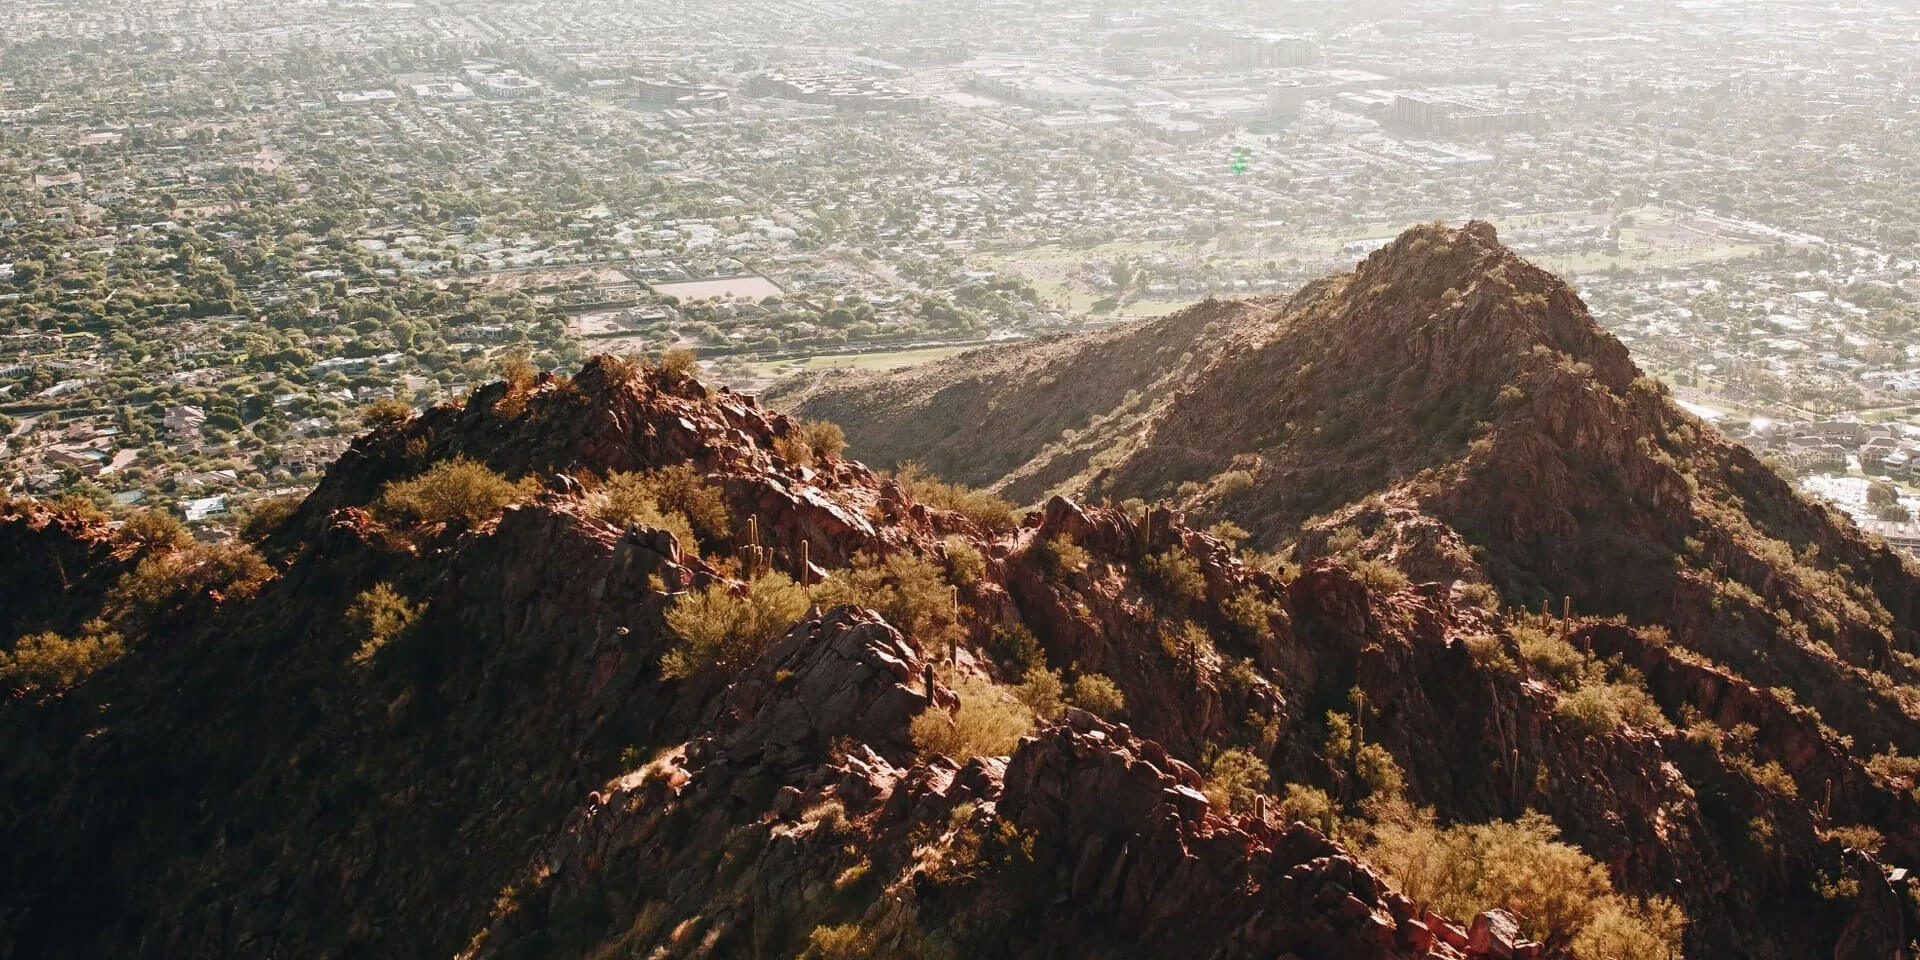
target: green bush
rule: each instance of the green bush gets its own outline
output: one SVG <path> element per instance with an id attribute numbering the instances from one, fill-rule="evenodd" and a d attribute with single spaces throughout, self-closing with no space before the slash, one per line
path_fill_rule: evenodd
<path id="1" fill-rule="evenodd" d="M 1070 536 L 1063 533 L 1046 538 L 1037 538 L 1030 547 L 1031 555 L 1036 563 L 1052 577 L 1063 578 L 1086 568 L 1093 560 L 1091 553 L 1078 545 Z"/>
<path id="2" fill-rule="evenodd" d="M 861 960 L 874 956 L 878 946 L 877 939 L 872 933 L 856 923 L 829 926 L 825 925 L 817 926 L 809 933 L 807 949 L 801 955 L 802 960 Z"/>
<path id="3" fill-rule="evenodd" d="M 393 398 L 381 398 L 361 409 L 361 415 L 364 422 L 376 428 L 404 422 L 412 417 L 414 412 L 412 406 L 405 401 Z"/>
<path id="4" fill-rule="evenodd" d="M 1146 558 L 1144 569 L 1149 581 L 1162 596 L 1170 600 L 1190 605 L 1199 604 L 1205 601 L 1206 583 L 1197 560 L 1182 547 L 1176 546 Z"/>
<path id="5" fill-rule="evenodd" d="M 1018 528 L 1019 520 L 1012 505 L 995 495 L 942 481 L 917 464 L 908 463 L 901 466 L 892 477 L 912 499 L 928 506 L 961 514 L 988 531 L 1005 532 Z"/>
<path id="6" fill-rule="evenodd" d="M 191 543 L 176 549 L 148 554 L 109 590 L 104 608 L 113 616 L 141 615 L 158 616 L 177 603 L 195 597 L 216 593 L 224 600 L 249 600 L 278 573 L 249 545 L 236 541 L 213 545 Z"/>
<path id="7" fill-rule="evenodd" d="M 820 461 L 838 458 L 846 448 L 843 429 L 830 421 L 797 421 L 789 434 L 775 438 L 774 445 L 776 452 L 791 463 L 802 466 L 813 466 Z"/>
<path id="8" fill-rule="evenodd" d="M 1003 689 L 975 676 L 969 675 L 949 681 L 960 700 L 959 709 L 951 716 L 938 707 L 925 710 L 911 721 L 910 734 L 922 752 L 944 755 L 963 762 L 976 756 L 1001 756 L 1011 754 L 1020 739 L 1031 731 L 1033 725 L 1032 712 Z"/>
<path id="9" fill-rule="evenodd" d="M 1109 677 L 1098 673 L 1086 673 L 1076 678 L 1072 686 L 1071 699 L 1076 706 L 1103 718 L 1112 718 L 1125 709 L 1125 699 L 1123 693 Z"/>
<path id="10" fill-rule="evenodd" d="M 100 624 L 90 624 L 91 630 L 71 640 L 53 632 L 39 633 L 20 638 L 11 651 L 0 652 L 0 688 L 59 689 L 72 686 L 101 668 L 115 661 L 125 653 L 125 646 L 120 634 L 106 631 Z"/>
<path id="11" fill-rule="evenodd" d="M 1333 836 L 1337 829 L 1337 809 L 1331 797 L 1320 789 L 1289 782 L 1285 787 L 1284 796 L 1279 805 L 1280 819 L 1284 822 L 1303 822 L 1320 830 L 1324 835 Z"/>
<path id="12" fill-rule="evenodd" d="M 990 634 L 989 651 L 1001 664 L 1007 667 L 1014 681 L 1022 681 L 1029 672 L 1046 669 L 1047 663 L 1044 652 L 1038 640 L 1030 630 L 1020 623 L 1007 627 L 995 626 Z"/>
<path id="13" fill-rule="evenodd" d="M 698 357 L 692 349 L 681 347 L 667 348 L 661 353 L 656 366 L 659 371 L 677 379 L 687 379 L 696 376 L 699 371 Z"/>
<path id="14" fill-rule="evenodd" d="M 1244 640 L 1255 643 L 1273 639 L 1272 618 L 1281 612 L 1278 606 L 1265 600 L 1256 589 L 1249 587 L 1242 590 L 1229 600 L 1225 610 L 1227 618 L 1239 632 Z"/>
<path id="15" fill-rule="evenodd" d="M 358 595 L 346 611 L 346 621 L 362 639 L 351 661 L 358 666 L 367 666 L 385 646 L 412 626 L 425 607 L 410 604 L 394 590 L 391 584 L 382 582 Z"/>
<path id="16" fill-rule="evenodd" d="M 192 539 L 184 524 L 170 513 L 152 509 L 136 511 L 128 515 L 120 528 L 120 535 L 143 551 L 170 550 L 187 546 Z"/>
<path id="17" fill-rule="evenodd" d="M 1402 894 L 1444 915 L 1468 917 L 1486 909 L 1503 908 L 1520 919 L 1524 936 L 1555 948 L 1568 948 L 1578 960 L 1624 957 L 1645 960 L 1677 955 L 1685 918 L 1670 904 L 1659 899 L 1641 905 L 1614 893 L 1606 870 L 1575 847 L 1558 840 L 1558 830 L 1548 818 L 1531 812 L 1517 821 L 1437 827 L 1431 811 L 1421 811 L 1373 825 L 1359 851 L 1365 861 L 1385 871 Z M 1657 943 L 1657 953 L 1638 952 Z"/>
<path id="18" fill-rule="evenodd" d="M 1375 559 L 1360 559 L 1352 563 L 1352 568 L 1356 578 L 1376 592 L 1387 593 L 1396 592 L 1407 587 L 1409 583 L 1408 577 L 1389 563 Z"/>
<path id="19" fill-rule="evenodd" d="M 1224 498 L 1236 496 L 1251 491 L 1255 485 L 1255 476 L 1249 470 L 1230 470 L 1217 475 L 1211 480 L 1214 495 Z"/>
<path id="20" fill-rule="evenodd" d="M 732 536 L 732 516 L 723 491 L 707 482 L 704 474 L 690 464 L 678 464 L 646 472 L 643 476 L 646 492 L 662 512 L 679 514 L 687 519 L 700 541 L 712 548 L 716 548 Z"/>
<path id="21" fill-rule="evenodd" d="M 656 498 L 655 485 L 648 474 L 619 472 L 610 475 L 594 496 L 591 509 L 594 516 L 623 528 L 630 523 L 671 533 L 685 552 L 699 554 L 701 545 L 688 518 L 677 511 L 663 511 Z"/>
<path id="22" fill-rule="evenodd" d="M 983 554 L 962 536 L 952 535 L 945 539 L 944 548 L 953 582 L 964 587 L 978 582 L 986 576 L 986 560 Z"/>
<path id="23" fill-rule="evenodd" d="M 1539 674 L 1567 688 L 1578 688 L 1587 678 L 1588 665 L 1592 662 L 1589 657 L 1566 640 L 1534 625 L 1517 623 L 1510 627 L 1510 633 L 1518 648 L 1522 658 Z"/>
<path id="24" fill-rule="evenodd" d="M 672 679 L 730 675 L 747 666 L 776 638 L 807 612 L 809 603 L 805 589 L 778 571 L 765 573 L 748 584 L 744 595 L 736 596 L 726 582 L 716 582 L 677 601 L 666 613 L 666 624 L 678 639 L 662 660 L 663 676 Z"/>
<path id="25" fill-rule="evenodd" d="M 1013 689 L 1014 697 L 1034 712 L 1038 717 L 1048 720 L 1056 719 L 1064 709 L 1063 696 L 1065 689 L 1060 672 L 1044 669 L 1027 671 L 1024 681 Z"/>
<path id="26" fill-rule="evenodd" d="M 461 457 L 436 464 L 417 478 L 388 483 L 375 507 L 388 518 L 412 520 L 425 523 L 444 523 L 458 519 L 470 525 L 478 524 L 492 517 L 509 504 L 532 497 L 538 492 L 538 484 L 530 477 L 514 484 L 482 464 Z"/>
<path id="27" fill-rule="evenodd" d="M 1209 766 L 1206 793 L 1211 804 L 1219 810 L 1237 815 L 1253 813 L 1256 797 L 1266 792 L 1271 776 L 1266 764 L 1250 752 L 1236 748 L 1224 751 L 1217 755 Z"/>
<path id="28" fill-rule="evenodd" d="M 926 643 L 948 639 L 956 628 L 951 587 L 939 565 L 930 560 L 901 550 L 882 559 L 870 554 L 858 554 L 848 568 L 836 572 L 814 589 L 822 607 L 846 604 L 878 611 L 892 626 Z"/>
<path id="29" fill-rule="evenodd" d="M 1594 736 L 1616 728 L 1625 723 L 1641 726 L 1662 727 L 1666 726 L 1664 716 L 1645 689 L 1637 684 L 1624 682 L 1592 683 L 1561 695 L 1555 709 L 1556 716 L 1584 735 Z"/>

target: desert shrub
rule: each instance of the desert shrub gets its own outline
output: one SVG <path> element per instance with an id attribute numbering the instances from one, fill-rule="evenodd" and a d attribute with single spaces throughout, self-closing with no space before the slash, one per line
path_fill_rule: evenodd
<path id="1" fill-rule="evenodd" d="M 186 546 L 192 539 L 184 524 L 172 514 L 163 511 L 149 509 L 136 511 L 128 515 L 120 529 L 121 536 L 143 551 L 170 550 Z"/>
<path id="2" fill-rule="evenodd" d="M 251 546 L 237 541 L 212 545 L 192 543 L 178 549 L 148 554 L 109 591 L 105 608 L 115 616 L 137 615 L 156 616 L 189 598 L 218 593 L 220 599 L 250 599 L 277 573 Z"/>
<path id="3" fill-rule="evenodd" d="M 692 349 L 681 347 L 675 347 L 664 350 L 660 355 L 656 366 L 661 372 L 676 378 L 683 379 L 694 377 L 698 373 L 699 367 L 697 356 Z"/>
<path id="4" fill-rule="evenodd" d="M 644 476 L 649 494 L 662 511 L 680 514 L 688 520 L 697 536 L 707 545 L 717 545 L 732 535 L 732 517 L 723 491 L 707 482 L 704 474 L 690 464 L 677 464 L 647 472 Z"/>
<path id="5" fill-rule="evenodd" d="M 1529 813 L 1518 820 L 1437 827 L 1430 810 L 1374 824 L 1360 850 L 1364 860 L 1386 871 L 1402 894 L 1445 915 L 1472 916 L 1485 909 L 1502 908 L 1518 917 L 1525 937 L 1560 948 L 1574 944 L 1573 955 L 1581 960 L 1629 956 L 1651 960 L 1646 953 L 1590 953 L 1657 943 L 1661 949 L 1651 957 L 1666 957 L 1668 948 L 1677 951 L 1684 918 L 1671 904 L 1658 899 L 1642 905 L 1615 894 L 1605 869 L 1575 847 L 1559 840 L 1557 827 L 1541 814 Z"/>
<path id="6" fill-rule="evenodd" d="M 1226 616 L 1246 641 L 1257 643 L 1272 639 L 1274 635 L 1271 620 L 1280 611 L 1276 605 L 1265 600 L 1256 588 L 1248 587 L 1233 596 L 1228 602 L 1225 609 Z"/>
<path id="7" fill-rule="evenodd" d="M 986 561 L 984 555 L 966 539 L 958 535 L 951 535 L 944 540 L 944 549 L 949 568 L 954 583 L 965 586 L 977 583 L 986 576 Z"/>
<path id="8" fill-rule="evenodd" d="M 1797 796 L 1797 784 L 1789 773 L 1775 760 L 1757 764 L 1747 757 L 1735 753 L 1726 757 L 1729 766 L 1743 774 L 1758 787 L 1782 797 L 1791 798 Z"/>
<path id="9" fill-rule="evenodd" d="M 814 589 L 822 606 L 845 604 L 876 610 L 894 627 L 926 643 L 945 638 L 956 629 L 951 587 L 939 565 L 928 559 L 902 550 L 882 558 L 869 554 L 858 554 L 848 568 L 836 572 Z"/>
<path id="10" fill-rule="evenodd" d="M 296 493 L 285 496 L 266 498 L 255 501 L 247 507 L 240 520 L 239 535 L 245 540 L 256 543 L 264 540 L 279 530 L 297 511 L 303 499 Z"/>
<path id="11" fill-rule="evenodd" d="M 383 582 L 359 594 L 345 612 L 347 622 L 361 638 L 362 642 L 352 657 L 352 662 L 359 666 L 367 666 L 386 645 L 410 628 L 425 607 L 410 604 L 388 584 Z"/>
<path id="12" fill-rule="evenodd" d="M 1180 621 L 1172 623 L 1162 623 L 1159 633 L 1162 648 L 1168 657 L 1184 663 L 1203 663 L 1215 655 L 1216 649 L 1211 637 L 1203 627 L 1190 621 Z"/>
<path id="13" fill-rule="evenodd" d="M 1391 593 L 1406 588 L 1409 583 L 1408 577 L 1398 569 L 1387 562 L 1375 559 L 1361 559 L 1352 563 L 1352 569 L 1357 579 L 1375 591 L 1385 593 Z"/>
<path id="14" fill-rule="evenodd" d="M 1464 583 L 1459 586 L 1458 590 L 1462 603 L 1489 611 L 1498 610 L 1499 600 L 1496 589 L 1489 583 Z"/>
<path id="15" fill-rule="evenodd" d="M 765 573 L 748 583 L 743 594 L 736 596 L 726 582 L 716 582 L 677 601 L 666 613 L 666 623 L 677 639 L 662 661 L 663 676 L 671 679 L 731 675 L 749 664 L 767 645 L 807 612 L 809 602 L 805 590 L 784 574 L 776 571 Z"/>
<path id="16" fill-rule="evenodd" d="M 1360 746 L 1354 757 L 1354 768 L 1357 778 L 1367 789 L 1366 799 L 1376 801 L 1398 801 L 1404 794 L 1405 785 L 1404 773 L 1391 754 L 1385 747 L 1377 743 L 1365 743 Z"/>
<path id="17" fill-rule="evenodd" d="M 846 447 L 844 432 L 838 425 L 828 421 L 798 421 L 791 432 L 775 439 L 775 450 L 785 459 L 800 466 L 811 466 L 822 460 L 838 458 Z"/>
<path id="18" fill-rule="evenodd" d="M 1221 520 L 1208 527 L 1206 532 L 1219 539 L 1237 547 L 1239 543 L 1250 536 L 1249 531 L 1230 520 Z"/>
<path id="19" fill-rule="evenodd" d="M 942 481 L 918 464 L 902 464 L 892 478 L 916 501 L 935 508 L 961 514 L 985 529 L 1000 532 L 1012 530 L 1020 524 L 1013 505 L 993 494 Z"/>
<path id="20" fill-rule="evenodd" d="M 1217 475 L 1212 479 L 1211 484 L 1214 494 L 1220 497 L 1232 497 L 1251 491 L 1255 485 L 1255 478 L 1249 470 L 1230 470 Z"/>
<path id="21" fill-rule="evenodd" d="M 1063 696 L 1065 688 L 1059 671 L 1036 669 L 1027 672 L 1024 681 L 1012 689 L 1014 697 L 1029 708 L 1040 718 L 1050 720 L 1057 718 L 1064 709 Z"/>
<path id="22" fill-rule="evenodd" d="M 11 651 L 0 651 L 0 688 L 59 689 L 72 686 L 124 654 L 125 646 L 120 634 L 105 630 L 104 625 L 96 622 L 81 636 L 69 639 L 51 631 L 26 636 L 19 639 Z"/>
<path id="23" fill-rule="evenodd" d="M 1867 764 L 1868 769 L 1883 778 L 1907 780 L 1909 784 L 1920 784 L 1920 756 L 1900 756 L 1897 747 L 1890 747 L 1888 752 L 1872 756 Z"/>
<path id="24" fill-rule="evenodd" d="M 1020 682 L 1030 671 L 1045 670 L 1047 663 L 1044 652 L 1038 640 L 1030 630 L 1023 625 L 1016 624 L 1009 627 L 995 626 L 990 634 L 989 651 L 996 660 L 1007 667 L 1013 679 Z"/>
<path id="25" fill-rule="evenodd" d="M 1575 960 L 1669 960 L 1681 956 L 1682 934 L 1685 924 L 1684 914 L 1671 902 L 1659 897 L 1643 903 L 1634 903 L 1618 896 L 1601 898 L 1596 905 L 1591 919 L 1572 939 L 1569 949 Z"/>
<path id="26" fill-rule="evenodd" d="M 1518 672 L 1518 667 L 1507 654 L 1500 638 L 1487 634 L 1477 634 L 1464 637 L 1462 641 L 1472 659 L 1480 666 L 1496 673 L 1511 675 Z"/>
<path id="27" fill-rule="evenodd" d="M 656 498 L 654 483 L 649 474 L 617 472 L 610 475 L 594 496 L 591 509 L 594 516 L 623 527 L 629 523 L 669 532 L 686 551 L 699 553 L 700 544 L 687 517 L 679 512 L 662 510 Z"/>
<path id="28" fill-rule="evenodd" d="M 1534 625 L 1516 623 L 1509 629 L 1522 658 L 1535 671 L 1563 686 L 1571 688 L 1581 686 L 1590 659 L 1568 641 Z"/>
<path id="29" fill-rule="evenodd" d="M 1364 537 L 1363 533 L 1355 526 L 1342 526 L 1331 533 L 1326 542 L 1326 553 L 1336 556 L 1344 556 L 1357 553 L 1358 548 Z"/>
<path id="30" fill-rule="evenodd" d="M 1869 825 L 1845 825 L 1832 827 L 1826 830 L 1827 837 L 1840 843 L 1845 847 L 1863 850 L 1871 854 L 1877 854 L 1884 842 L 1884 838 L 1880 831 Z"/>
<path id="31" fill-rule="evenodd" d="M 961 705 L 951 717 L 942 709 L 930 708 L 915 717 L 910 726 L 910 733 L 916 745 L 924 752 L 944 755 L 963 761 L 978 756 L 998 756 L 1010 754 L 1023 736 L 1032 731 L 1032 712 L 1003 689 L 975 676 L 967 675 L 950 681 Z"/>
<path id="32" fill-rule="evenodd" d="M 861 960 L 874 956 L 878 946 L 877 939 L 874 934 L 856 923 L 849 924 L 816 926 L 809 934 L 807 947 L 801 956 L 803 960 Z"/>
<path id="33" fill-rule="evenodd" d="M 376 428 L 406 421 L 413 416 L 413 407 L 405 401 L 394 398 L 381 398 L 362 408 L 360 412 L 364 422 Z"/>
<path id="34" fill-rule="evenodd" d="M 1205 600 L 1206 582 L 1197 560 L 1182 547 L 1176 546 L 1146 557 L 1144 569 L 1150 584 L 1165 598 L 1185 604 L 1199 604 Z"/>
<path id="35" fill-rule="evenodd" d="M 1103 718 L 1111 718 L 1125 709 L 1125 699 L 1123 693 L 1109 677 L 1098 673 L 1086 673 L 1076 678 L 1072 686 L 1071 699 L 1076 706 Z"/>
<path id="36" fill-rule="evenodd" d="M 1253 813 L 1255 798 L 1265 792 L 1270 780 L 1270 773 L 1264 761 L 1247 751 L 1236 748 L 1223 751 L 1215 757 L 1209 766 L 1206 793 L 1214 808 L 1237 815 Z"/>
<path id="37" fill-rule="evenodd" d="M 1321 789 L 1290 782 L 1285 788 L 1283 797 L 1279 805 L 1280 819 L 1284 822 L 1303 822 L 1318 829 L 1324 834 L 1331 836 L 1335 833 L 1337 809 L 1331 797 Z"/>
<path id="38" fill-rule="evenodd" d="M 1030 548 L 1032 558 L 1041 568 L 1056 578 L 1065 577 L 1086 568 L 1093 558 L 1090 552 L 1081 547 L 1067 534 L 1061 533 L 1045 538 L 1037 538 Z"/>
<path id="39" fill-rule="evenodd" d="M 1561 695 L 1555 709 L 1555 716 L 1585 736 L 1595 736 L 1628 723 L 1640 726 L 1664 726 L 1664 716 L 1644 688 L 1632 683 L 1592 683 Z"/>
<path id="40" fill-rule="evenodd" d="M 509 504 L 535 496 L 538 485 L 531 477 L 515 483 L 479 463 L 460 457 L 436 464 L 414 479 L 387 483 L 376 506 L 380 512 L 393 519 L 407 519 L 427 523 L 444 523 L 458 519 L 470 525 L 489 519 Z"/>

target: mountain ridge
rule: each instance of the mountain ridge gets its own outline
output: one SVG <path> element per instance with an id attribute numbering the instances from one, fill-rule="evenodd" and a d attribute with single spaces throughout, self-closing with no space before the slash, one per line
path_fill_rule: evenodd
<path id="1" fill-rule="evenodd" d="M 804 421 L 699 382 L 681 366 L 595 358 L 574 376 L 520 376 L 361 436 L 306 501 L 253 542 L 212 547 L 110 526 L 72 503 L 0 505 L 0 577 L 46 590 L 6 614 L 10 660 L 36 630 L 125 650 L 0 700 L 0 953 L 84 956 L 999 956 L 1660 957 L 1684 941 L 1696 956 L 1896 956 L 1920 928 L 1904 866 L 1920 863 L 1910 689 L 1919 694 L 1914 573 L 1671 404 L 1565 288 L 1474 227 L 1414 229 L 1362 266 L 1280 303 L 1204 304 L 1171 319 L 1016 361 L 976 357 L 917 396 L 962 413 L 947 434 L 918 428 L 910 406 L 895 436 L 937 438 L 958 462 L 998 400 L 1056 398 L 1009 446 L 1045 461 L 1002 488 L 1075 481 L 1087 496 L 1049 498 L 1025 515 L 917 473 L 869 471 Z M 1423 879 L 1416 853 L 1525 835 L 1514 869 L 1570 865 L 1548 888 L 1588 897 L 1567 917 L 1515 892 L 1454 897 Z M 701 625 L 687 611 L 740 612 L 761 600 L 785 612 L 724 668 L 670 670 Z M 456 472 L 499 496 L 440 516 L 394 507 L 395 489 Z M 655 500 L 622 514 L 608 508 L 665 470 L 719 504 L 698 530 Z M 1074 396 L 1130 407 L 1045 453 Z M 1079 391 L 1115 355 L 1129 374 Z M 1288 557 L 1248 552 L 1229 520 Z M 364 612 L 385 591 L 390 637 Z"/>

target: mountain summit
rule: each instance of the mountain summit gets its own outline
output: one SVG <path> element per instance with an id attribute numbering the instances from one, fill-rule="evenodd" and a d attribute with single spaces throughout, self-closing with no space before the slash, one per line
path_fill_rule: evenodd
<path id="1" fill-rule="evenodd" d="M 0 954 L 19 956 L 895 957 L 1574 958 L 1896 956 L 1919 930 L 1906 866 L 1920 863 L 1918 577 L 1667 399 L 1565 287 L 1474 226 L 1416 228 L 1358 267 L 1283 302 L 1209 304 L 1094 338 L 991 351 L 939 369 L 816 390 L 802 410 L 843 413 L 852 442 L 959 466 L 972 457 L 1035 510 L 908 468 L 881 474 L 843 456 L 839 430 L 697 382 L 685 361 L 591 360 L 576 376 L 518 376 L 361 436 L 304 503 L 251 518 L 241 541 L 203 545 L 153 514 L 113 524 L 83 501 L 0 503 L 0 758 Z M 904 401 L 893 422 L 862 418 L 879 397 Z"/>

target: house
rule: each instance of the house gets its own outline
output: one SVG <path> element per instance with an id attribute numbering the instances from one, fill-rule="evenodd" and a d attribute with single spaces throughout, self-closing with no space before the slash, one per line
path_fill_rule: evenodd
<path id="1" fill-rule="evenodd" d="M 163 425 L 171 433 L 178 435 L 197 433 L 205 423 L 206 414 L 201 408 L 193 406 L 175 406 L 163 411 Z"/>

